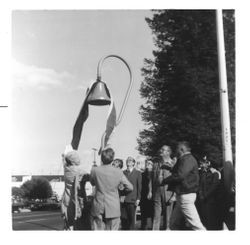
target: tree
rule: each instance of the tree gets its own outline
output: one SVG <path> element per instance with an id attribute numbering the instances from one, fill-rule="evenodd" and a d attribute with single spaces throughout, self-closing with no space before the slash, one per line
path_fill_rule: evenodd
<path id="1" fill-rule="evenodd" d="M 24 192 L 22 188 L 16 187 L 12 187 L 12 197 L 17 198 L 22 198 L 24 196 Z"/>
<path id="2" fill-rule="evenodd" d="M 44 178 L 40 177 L 38 178 L 32 179 L 25 182 L 21 187 L 23 189 L 25 197 L 31 199 L 46 199 L 52 196 L 53 193 L 52 188 L 48 180 Z"/>
<path id="3" fill-rule="evenodd" d="M 155 10 L 152 19 L 147 18 L 146 20 L 153 33 L 156 50 L 153 51 L 154 59 L 145 59 L 142 71 L 144 79 L 141 85 L 140 92 L 141 96 L 145 99 L 145 104 L 140 107 L 140 113 L 148 128 L 139 133 L 138 144 L 140 153 L 149 156 L 154 157 L 160 147 L 164 144 L 168 144 L 173 146 L 180 140 L 187 140 L 191 143 L 194 154 L 199 158 L 207 154 L 212 162 L 221 164 L 222 160 L 222 152 L 219 92 L 218 67 L 215 11 L 211 10 Z M 224 11 L 225 35 L 227 54 L 228 75 L 230 102 L 230 109 L 233 131 L 232 135 L 234 138 L 234 33 L 234 11 Z"/>

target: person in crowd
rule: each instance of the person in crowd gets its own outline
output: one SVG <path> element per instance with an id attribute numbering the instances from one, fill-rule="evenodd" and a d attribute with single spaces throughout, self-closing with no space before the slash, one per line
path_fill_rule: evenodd
<path id="1" fill-rule="evenodd" d="M 115 168 L 123 169 L 123 160 L 121 159 L 117 159 L 119 158 L 115 159 L 112 163 L 112 166 L 117 167 Z"/>
<path id="2" fill-rule="evenodd" d="M 148 159 L 145 163 L 145 169 L 142 173 L 142 179 L 141 198 L 140 204 L 141 218 L 141 230 L 147 230 L 148 228 L 148 218 L 150 218 L 152 223 L 153 223 L 153 204 L 152 199 L 148 199 L 149 187 L 150 178 L 152 173 L 153 166 L 153 162 L 149 160 Z"/>
<path id="3" fill-rule="evenodd" d="M 139 160 L 138 158 L 135 165 L 135 169 L 136 169 L 141 172 L 144 172 L 145 168 L 145 160 L 143 160 L 139 158 Z"/>
<path id="4" fill-rule="evenodd" d="M 118 230 L 120 222 L 120 204 L 118 190 L 121 183 L 126 191 L 133 191 L 133 186 L 128 180 L 120 169 L 116 168 L 111 165 L 114 159 L 114 149 L 108 147 L 102 151 L 101 156 L 102 165 L 97 167 L 92 168 L 90 176 L 90 181 L 93 186 L 95 186 L 95 193 L 91 209 L 92 225 L 92 230 Z"/>
<path id="5" fill-rule="evenodd" d="M 119 195 L 120 201 L 121 217 L 122 220 L 125 216 L 126 217 L 125 211 L 123 207 L 123 205 L 126 193 L 126 190 L 124 190 L 124 187 L 121 183 L 118 188 Z M 118 158 L 113 161 L 112 166 L 117 168 L 122 169 L 123 167 L 123 160 Z M 121 227 L 121 223 L 119 228 L 120 229 Z"/>
<path id="6" fill-rule="evenodd" d="M 86 199 L 85 184 L 89 179 L 89 175 L 83 169 L 81 163 L 80 158 L 77 151 L 73 149 L 71 145 L 67 145 L 64 154 L 62 155 L 63 159 L 64 173 L 65 186 L 64 191 L 62 198 L 61 208 L 62 216 L 64 220 L 64 230 L 73 230 L 77 229 L 77 223 L 79 224 L 78 220 L 83 218 L 82 213 Z M 88 229 L 87 227 L 83 227 L 83 229 Z"/>
<path id="7" fill-rule="evenodd" d="M 195 204 L 197 194 L 199 187 L 199 181 L 198 164 L 196 160 L 191 153 L 191 147 L 187 141 L 182 141 L 178 143 L 177 148 L 178 159 L 175 165 L 172 170 L 172 174 L 166 178 L 162 180 L 162 185 L 169 184 L 176 194 L 176 204 L 171 217 L 170 224 L 170 230 L 180 230 L 182 226 L 184 219 L 186 224 L 193 230 L 205 230 L 205 228 L 202 224 L 198 213 Z"/>
<path id="8" fill-rule="evenodd" d="M 124 212 L 124 216 L 122 218 L 122 229 L 125 230 L 135 230 L 136 213 L 136 209 L 140 202 L 141 196 L 141 172 L 137 170 L 134 168 L 135 164 L 135 159 L 131 157 L 127 157 L 126 164 L 127 168 L 124 172 L 124 173 L 128 180 L 132 183 L 133 187 L 133 191 L 129 193 L 125 196 L 124 203 L 122 204 L 122 208 Z"/>
<path id="9" fill-rule="evenodd" d="M 197 208 L 200 215 L 201 220 L 203 224 L 207 230 L 221 230 L 221 223 L 219 219 L 220 215 L 217 210 L 219 210 L 218 207 L 219 203 L 218 202 L 218 194 L 221 176 L 220 172 L 211 166 L 210 160 L 209 162 L 205 156 L 200 163 L 200 182 L 198 195 L 197 202 Z"/>
<path id="10" fill-rule="evenodd" d="M 80 203 L 81 211 L 81 217 L 77 218 L 75 225 L 77 231 L 78 230 L 91 230 L 91 218 L 90 214 L 92 199 L 93 198 L 92 194 L 88 195 L 87 196 L 88 192 L 86 189 L 87 188 L 86 185 L 88 181 L 89 183 L 89 174 L 82 176 L 79 177 L 78 181 L 76 181 L 77 185 L 77 193 L 78 199 L 81 204 Z"/>
<path id="11" fill-rule="evenodd" d="M 148 199 L 152 198 L 153 202 L 154 215 L 153 218 L 153 230 L 160 230 L 161 218 L 161 214 L 163 214 L 163 230 L 169 229 L 169 222 L 173 206 L 173 192 L 168 190 L 168 185 L 162 186 L 161 185 L 162 180 L 170 175 L 170 171 L 174 165 L 174 162 L 171 156 L 172 151 L 170 146 L 164 144 L 159 151 L 159 155 L 154 164 L 149 186 L 149 190 Z M 165 168 L 161 167 L 165 166 Z"/>
<path id="12" fill-rule="evenodd" d="M 235 230 L 235 208 L 236 202 L 235 204 L 236 199 L 235 194 L 236 196 L 235 176 L 234 167 L 233 167 L 231 162 L 230 161 L 226 161 L 223 165 L 225 165 L 223 167 L 219 168 L 219 170 L 221 174 L 221 179 L 219 187 L 218 195 L 218 199 L 217 204 L 218 202 L 217 212 L 219 212 L 218 218 L 221 224 L 221 229 L 223 229 L 225 223 L 226 227 L 227 225 L 228 230 Z"/>

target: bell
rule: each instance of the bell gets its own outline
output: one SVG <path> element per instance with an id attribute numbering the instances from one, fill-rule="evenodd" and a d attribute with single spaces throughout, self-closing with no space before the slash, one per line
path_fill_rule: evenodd
<path id="1" fill-rule="evenodd" d="M 98 79 L 97 80 L 94 84 L 93 84 L 91 88 L 87 99 L 87 103 L 91 105 L 101 106 L 108 105 L 111 103 L 111 100 L 109 91 L 105 83 Z"/>

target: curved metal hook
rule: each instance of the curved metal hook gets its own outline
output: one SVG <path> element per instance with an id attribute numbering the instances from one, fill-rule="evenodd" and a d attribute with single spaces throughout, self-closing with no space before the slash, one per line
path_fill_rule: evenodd
<path id="1" fill-rule="evenodd" d="M 128 98 L 130 94 L 133 82 L 133 77 L 131 69 L 128 63 L 121 57 L 117 55 L 108 55 L 102 58 L 101 59 L 98 64 L 97 71 L 97 79 L 101 80 L 101 71 L 103 64 L 106 59 L 111 57 L 120 59 L 125 64 L 129 71 L 130 77 L 130 82 L 124 99 L 119 115 L 116 122 L 116 126 L 120 123 L 128 100 Z"/>

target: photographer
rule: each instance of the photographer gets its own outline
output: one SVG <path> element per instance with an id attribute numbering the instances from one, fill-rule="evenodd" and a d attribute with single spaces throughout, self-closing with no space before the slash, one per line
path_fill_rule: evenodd
<path id="1" fill-rule="evenodd" d="M 220 172 L 216 170 L 216 169 L 212 167 L 210 161 L 209 162 L 205 156 L 202 161 L 200 163 L 200 170 L 199 168 L 200 180 L 199 189 L 197 201 L 197 206 L 200 217 L 202 222 L 207 229 L 208 230 L 220 230 L 221 228 L 219 217 L 220 216 L 217 211 L 218 209 L 218 205 L 217 201 L 218 195 L 218 190 L 220 182 L 221 176 Z"/>

